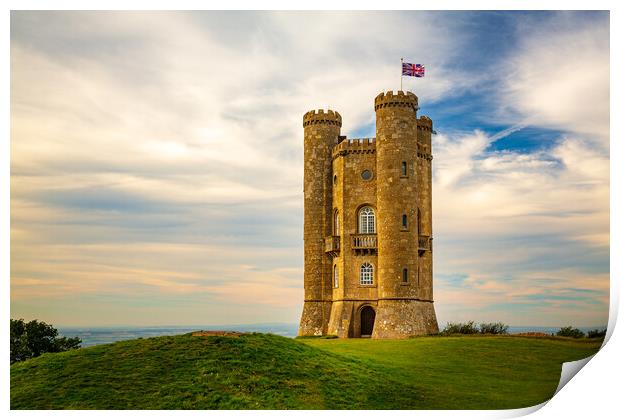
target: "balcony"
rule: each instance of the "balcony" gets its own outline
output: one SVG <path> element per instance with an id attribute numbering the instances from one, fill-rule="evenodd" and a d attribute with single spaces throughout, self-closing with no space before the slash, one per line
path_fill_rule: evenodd
<path id="1" fill-rule="evenodd" d="M 429 236 L 419 235 L 418 240 L 418 251 L 420 255 L 426 251 L 432 250 L 431 249 L 431 242 L 432 238 Z"/>
<path id="2" fill-rule="evenodd" d="M 377 234 L 355 234 L 351 236 L 352 241 L 351 245 L 353 250 L 356 255 L 376 255 L 377 251 Z"/>
<path id="3" fill-rule="evenodd" d="M 324 247 L 326 253 L 333 257 L 338 256 L 340 251 L 340 237 L 338 236 L 329 236 L 325 238 L 324 242 L 325 248 Z"/>

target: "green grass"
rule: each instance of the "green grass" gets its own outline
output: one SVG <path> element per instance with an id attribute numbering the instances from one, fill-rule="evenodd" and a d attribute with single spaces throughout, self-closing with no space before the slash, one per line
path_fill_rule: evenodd
<path id="1" fill-rule="evenodd" d="M 404 340 L 295 340 L 272 335 L 252 334 L 239 337 L 195 337 L 188 335 L 125 341 L 54 354 L 47 354 L 11 366 L 11 409 L 348 409 L 517 408 L 537 404 L 550 398 L 558 383 L 562 362 L 585 358 L 598 350 L 601 340 L 560 340 L 508 337 L 427 337 Z"/>

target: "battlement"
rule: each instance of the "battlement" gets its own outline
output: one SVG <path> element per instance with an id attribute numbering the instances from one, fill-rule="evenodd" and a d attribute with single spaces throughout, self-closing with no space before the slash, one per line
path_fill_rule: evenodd
<path id="1" fill-rule="evenodd" d="M 418 99 L 416 95 L 409 91 L 405 92 L 399 90 L 395 93 L 392 91 L 388 91 L 384 93 L 380 93 L 375 99 L 375 105 L 374 107 L 375 111 L 382 108 L 389 107 L 409 107 L 415 110 L 419 109 L 418 108 Z"/>
<path id="2" fill-rule="evenodd" d="M 342 119 L 339 113 L 331 110 L 318 109 L 310 111 L 304 114 L 303 119 L 303 127 L 311 125 L 319 124 L 332 125 L 342 126 Z"/>
<path id="3" fill-rule="evenodd" d="M 332 153 L 332 157 L 335 158 L 339 156 L 345 156 L 352 153 L 358 154 L 363 153 L 376 153 L 376 138 L 362 138 L 360 139 L 345 139 L 341 141 L 341 142 L 334 146 Z"/>
<path id="4" fill-rule="evenodd" d="M 418 119 L 417 120 L 417 124 L 418 130 L 427 131 L 433 132 L 432 131 L 432 120 L 426 116 L 423 116 Z"/>
<path id="5" fill-rule="evenodd" d="M 433 157 L 430 152 L 430 145 L 417 142 L 417 147 L 418 145 L 417 156 L 418 158 L 426 160 L 430 162 L 433 158 Z"/>

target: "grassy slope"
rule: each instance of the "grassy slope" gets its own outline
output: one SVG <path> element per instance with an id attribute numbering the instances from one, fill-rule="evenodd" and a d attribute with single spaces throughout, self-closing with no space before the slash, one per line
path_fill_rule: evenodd
<path id="1" fill-rule="evenodd" d="M 140 409 L 179 408 L 203 409 L 210 408 L 350 408 L 514 408 L 536 404 L 550 398 L 558 382 L 562 362 L 583 358 L 595 352 L 601 343 L 507 337 L 434 337 L 405 340 L 294 340 L 271 335 L 254 334 L 240 337 L 193 337 L 189 335 L 126 341 L 55 354 L 49 354 L 11 366 L 11 408 L 56 408 Z"/>
<path id="2" fill-rule="evenodd" d="M 596 352 L 602 341 L 584 340 L 486 336 L 466 337 L 423 337 L 407 340 L 313 340 L 312 344 L 316 347 L 365 361 L 369 365 L 389 374 L 391 378 L 403 384 L 402 389 L 406 392 L 412 391 L 418 394 L 412 396 L 411 408 L 446 409 L 520 408 L 538 404 L 552 397 L 558 384 L 563 362 L 582 359 Z"/>

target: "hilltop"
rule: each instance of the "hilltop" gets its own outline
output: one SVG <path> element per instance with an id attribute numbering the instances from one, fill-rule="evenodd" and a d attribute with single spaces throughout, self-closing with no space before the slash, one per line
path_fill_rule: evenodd
<path id="1" fill-rule="evenodd" d="M 357 340 L 291 339 L 268 334 L 248 334 L 236 336 L 195 336 L 185 335 L 123 341 L 43 356 L 11 365 L 11 409 L 405 409 L 430 408 L 516 408 L 534 405 L 549 399 L 557 387 L 562 362 L 584 358 L 597 351 L 602 341 L 586 340 L 559 340 L 516 337 L 425 337 L 403 340 Z"/>

